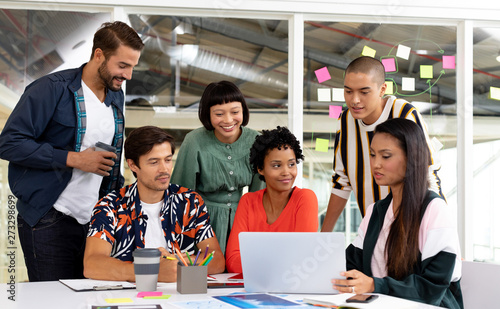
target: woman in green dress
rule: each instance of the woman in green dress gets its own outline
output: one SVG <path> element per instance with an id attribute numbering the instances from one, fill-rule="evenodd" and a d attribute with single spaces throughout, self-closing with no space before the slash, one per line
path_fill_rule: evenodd
<path id="1" fill-rule="evenodd" d="M 249 163 L 249 151 L 259 132 L 245 127 L 249 120 L 249 111 L 243 95 L 236 85 L 226 80 L 208 84 L 200 100 L 198 114 L 203 126 L 187 134 L 180 148 L 171 181 L 182 186 L 195 190 L 203 197 L 208 209 L 211 224 L 218 239 L 224 253 L 228 236 L 233 223 L 236 209 L 244 188 L 248 186 L 248 191 L 252 192 L 264 188 L 265 184 L 259 179 L 258 174 L 254 174 Z"/>

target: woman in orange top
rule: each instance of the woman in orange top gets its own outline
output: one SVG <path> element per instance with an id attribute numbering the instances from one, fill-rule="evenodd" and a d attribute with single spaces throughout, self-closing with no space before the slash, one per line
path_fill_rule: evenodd
<path id="1" fill-rule="evenodd" d="M 242 273 L 238 234 L 241 232 L 249 231 L 256 232 L 316 232 L 318 228 L 318 202 L 315 193 L 311 190 L 298 188 L 293 186 L 297 173 L 297 164 L 304 159 L 299 141 L 287 128 L 278 126 L 275 130 L 264 130 L 261 135 L 257 137 L 250 151 L 250 162 L 254 172 L 260 174 L 260 179 L 266 181 L 266 188 L 255 192 L 246 193 L 240 200 L 226 250 L 226 264 L 228 272 Z"/>

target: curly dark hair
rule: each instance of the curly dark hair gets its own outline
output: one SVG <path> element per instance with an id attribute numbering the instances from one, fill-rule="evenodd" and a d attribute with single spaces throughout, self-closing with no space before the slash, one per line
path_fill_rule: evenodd
<path id="1" fill-rule="evenodd" d="M 264 160 L 270 151 L 277 148 L 281 150 L 282 146 L 285 149 L 291 148 L 295 154 L 297 164 L 304 160 L 304 158 L 300 144 L 296 137 L 285 127 L 276 126 L 278 128 L 271 130 L 263 130 L 261 135 L 257 136 L 250 150 L 250 162 L 253 172 L 257 174 L 259 169 L 262 170 L 264 166 Z M 258 175 L 261 180 L 265 181 L 264 176 Z"/>

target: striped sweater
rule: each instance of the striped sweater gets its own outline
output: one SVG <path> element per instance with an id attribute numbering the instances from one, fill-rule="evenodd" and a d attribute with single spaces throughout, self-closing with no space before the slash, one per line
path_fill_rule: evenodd
<path id="1" fill-rule="evenodd" d="M 432 164 L 429 168 L 429 179 L 430 189 L 441 194 L 440 180 L 437 174 L 441 164 L 436 160 L 434 148 L 428 136 L 427 129 L 422 117 L 415 107 L 403 99 L 397 99 L 393 96 L 389 96 L 387 102 L 381 115 L 377 121 L 370 125 L 364 124 L 362 120 L 354 119 L 349 110 L 344 111 L 339 118 L 339 128 L 335 137 L 333 167 L 332 185 L 332 189 L 331 193 L 348 200 L 351 191 L 354 191 L 362 216 L 364 216 L 366 211 L 367 206 L 387 196 L 390 189 L 386 186 L 378 186 L 372 176 L 370 168 L 370 145 L 375 127 L 379 124 L 393 118 L 405 118 L 416 122 L 424 131 L 431 155 Z"/>

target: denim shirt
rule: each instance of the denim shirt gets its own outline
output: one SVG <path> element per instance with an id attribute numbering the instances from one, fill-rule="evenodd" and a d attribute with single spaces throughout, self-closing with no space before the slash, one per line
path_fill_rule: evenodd
<path id="1" fill-rule="evenodd" d="M 33 226 L 48 212 L 70 180 L 72 175 L 72 168 L 66 166 L 66 160 L 69 151 L 77 151 L 85 130 L 84 112 L 79 114 L 77 106 L 82 103 L 81 90 L 81 80 L 84 64 L 79 68 L 66 70 L 50 74 L 35 81 L 28 86 L 12 112 L 0 136 L 0 158 L 9 161 L 9 169 L 8 178 L 11 191 L 18 199 L 17 208 L 19 213 L 27 223 Z M 116 128 L 113 143 L 118 147 L 117 156 L 121 157 L 124 123 L 123 114 L 124 95 L 122 89 L 116 92 L 108 90 L 104 104 L 113 106 Z M 100 198 L 112 189 L 119 188 L 123 185 L 123 177 L 119 174 L 120 160 L 118 159 L 111 176 L 103 179 L 100 194 Z"/>

